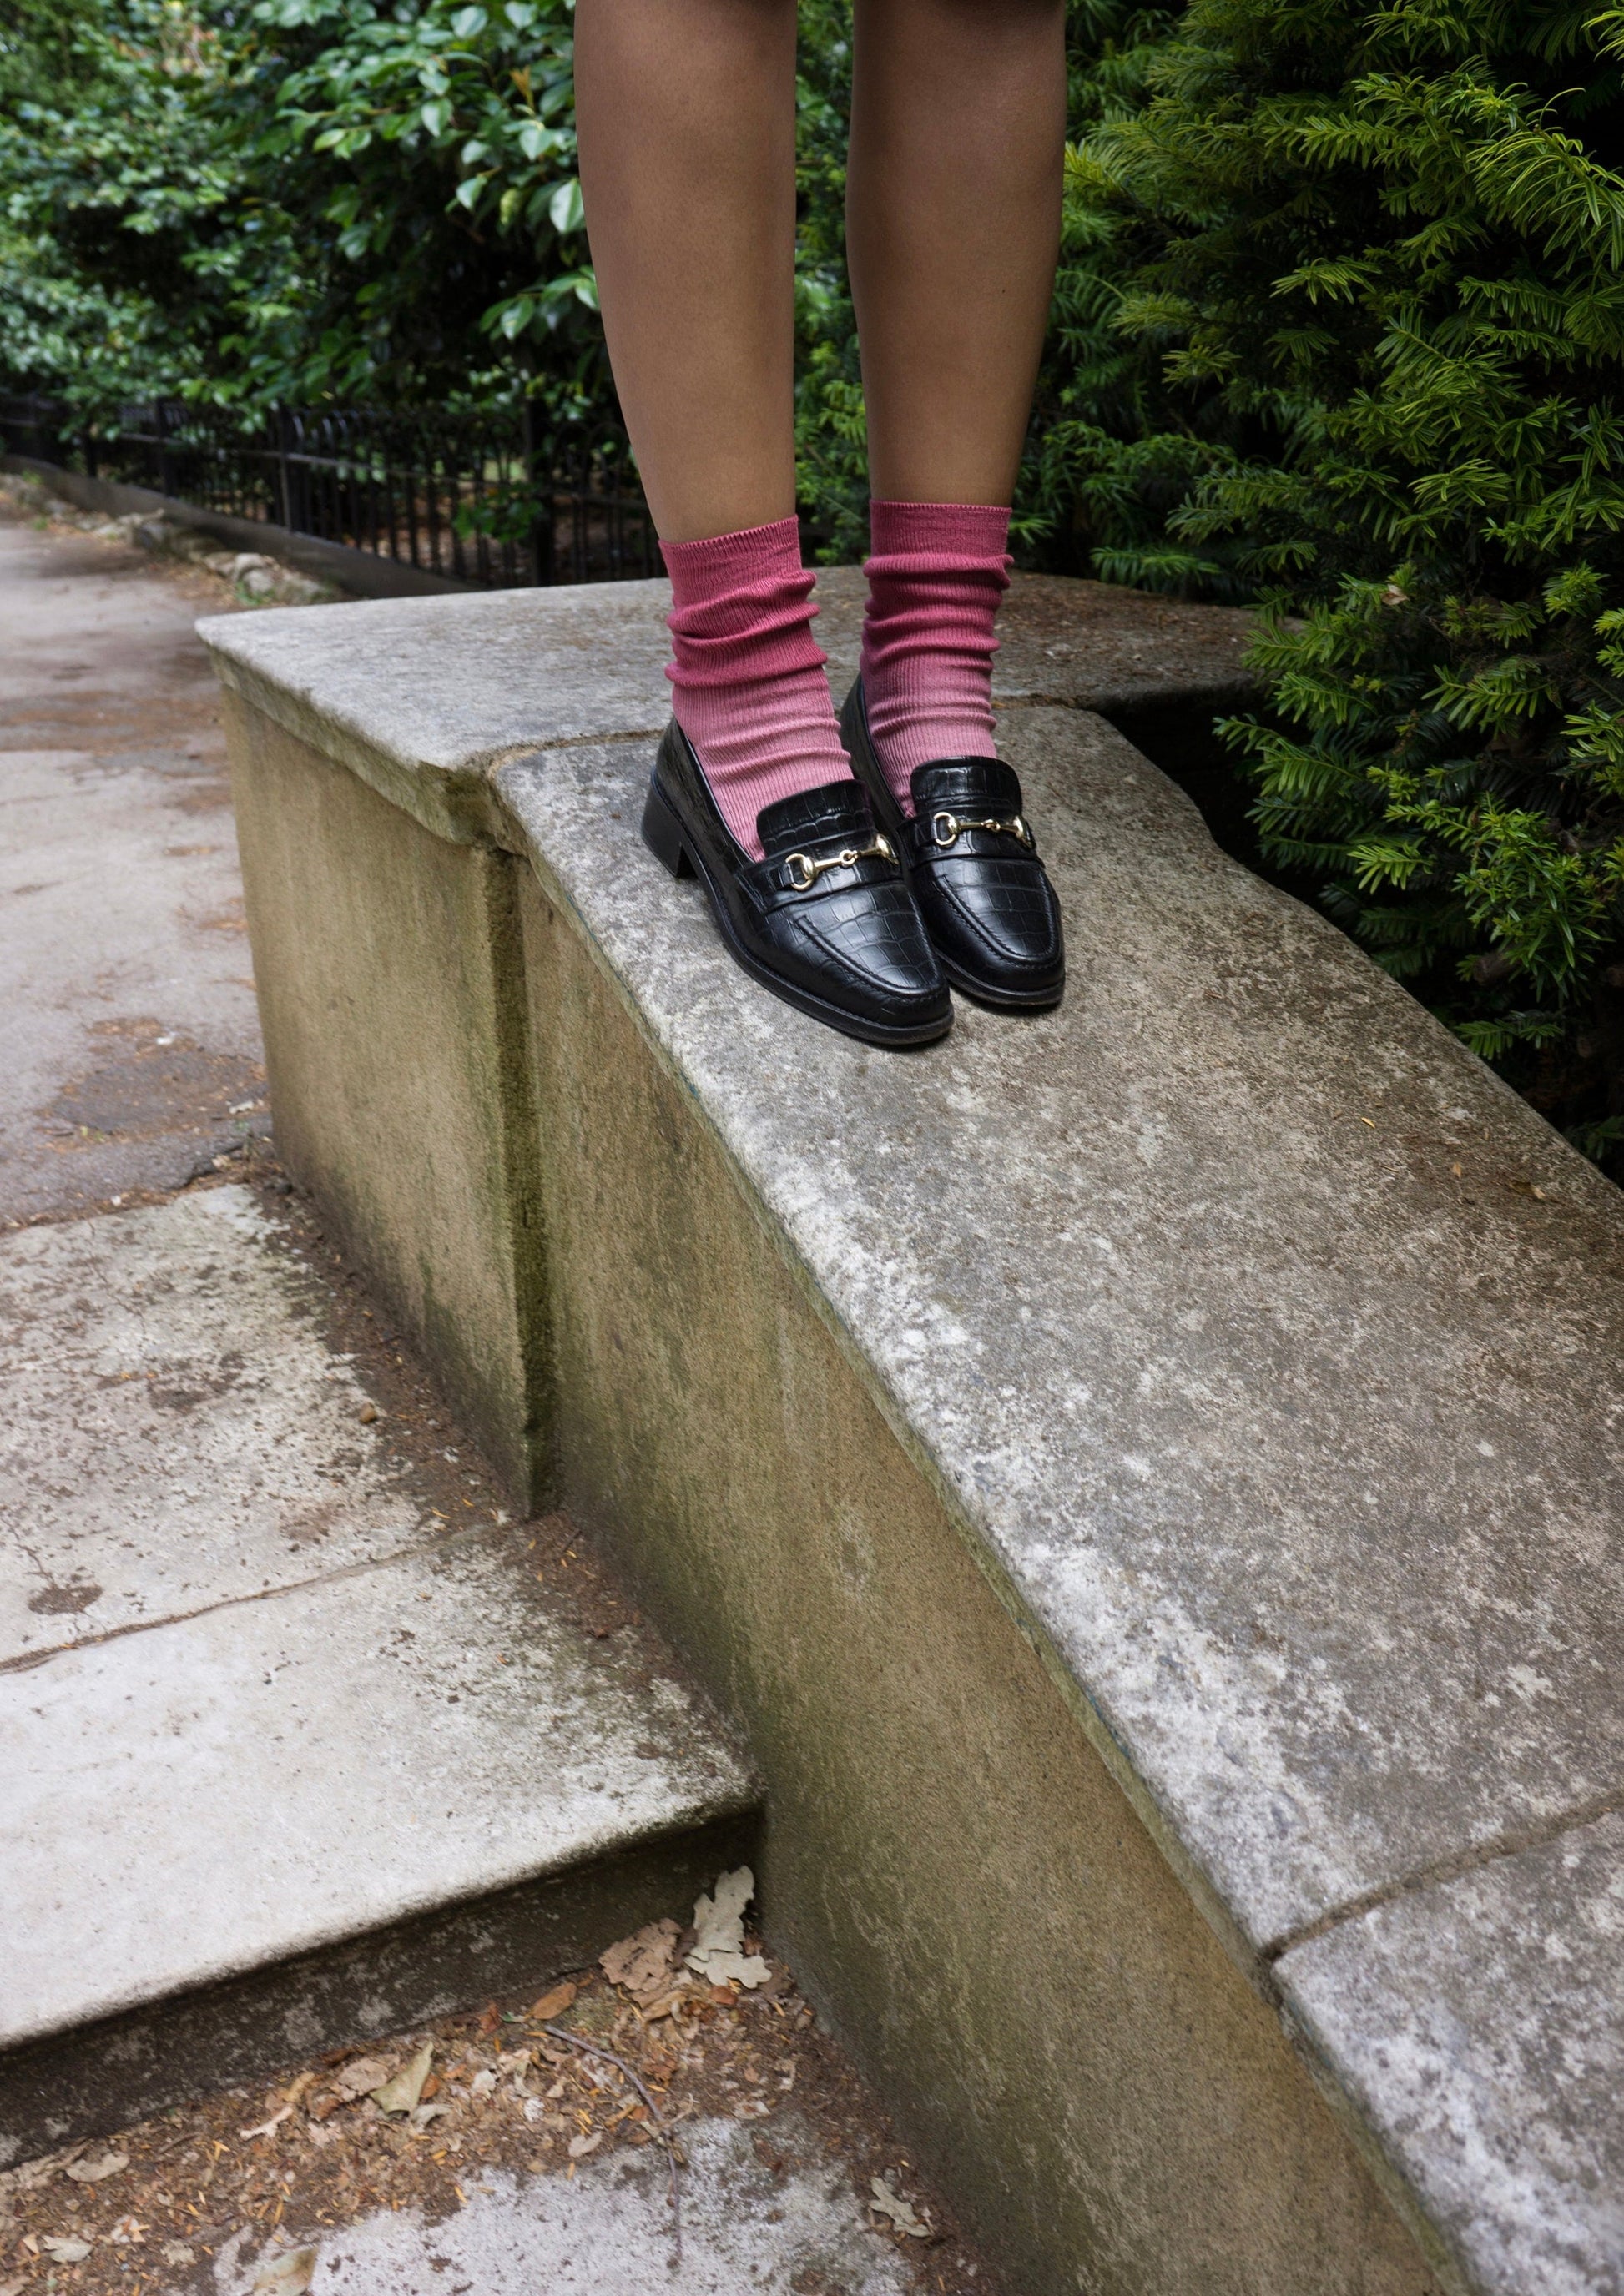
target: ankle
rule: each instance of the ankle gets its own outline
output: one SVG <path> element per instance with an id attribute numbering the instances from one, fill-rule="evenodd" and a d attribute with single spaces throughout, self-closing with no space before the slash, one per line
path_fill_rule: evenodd
<path id="1" fill-rule="evenodd" d="M 850 774 L 824 671 L 825 658 L 811 636 L 813 576 L 801 567 L 798 522 L 791 519 L 700 541 L 660 545 L 672 582 L 673 608 L 668 619 L 675 658 L 667 673 L 674 687 L 674 715 L 693 747 L 729 832 L 748 854 L 760 857 L 756 816 L 767 806 Z"/>
<path id="2" fill-rule="evenodd" d="M 996 755 L 990 693 L 995 617 L 1009 579 L 1007 508 L 874 501 L 871 504 L 871 554 L 865 565 L 870 597 L 863 634 L 862 670 L 871 735 L 888 783 L 905 810 L 912 812 L 910 777 L 915 767 L 946 758 Z"/>

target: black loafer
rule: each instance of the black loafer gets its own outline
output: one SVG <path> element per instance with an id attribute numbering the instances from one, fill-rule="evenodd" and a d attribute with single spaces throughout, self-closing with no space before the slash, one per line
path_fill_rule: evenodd
<path id="1" fill-rule="evenodd" d="M 1021 784 L 1013 770 L 997 758 L 944 758 L 915 768 L 910 779 L 915 816 L 906 818 L 887 783 L 870 735 L 861 679 L 848 694 L 841 725 L 856 774 L 867 790 L 882 832 L 897 845 L 908 882 L 945 975 L 953 985 L 978 1001 L 1001 1009 L 1037 1011 L 1054 1006 L 1062 996 L 1065 977 L 1063 936 L 1058 902 L 1022 815 Z"/>
<path id="2" fill-rule="evenodd" d="M 674 876 L 698 873 L 725 943 L 742 969 L 781 998 L 838 1030 L 873 1045 L 899 1047 L 926 1044 L 945 1036 L 953 1020 L 950 996 L 891 843 L 877 832 L 866 793 L 855 779 L 845 778 L 764 808 L 757 818 L 766 858 L 756 862 L 736 843 L 722 819 L 692 747 L 674 720 L 661 740 L 643 818 L 644 841 Z"/>

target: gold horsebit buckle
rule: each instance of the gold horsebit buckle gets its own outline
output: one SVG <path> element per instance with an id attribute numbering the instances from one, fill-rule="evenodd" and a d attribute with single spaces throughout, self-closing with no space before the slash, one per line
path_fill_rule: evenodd
<path id="1" fill-rule="evenodd" d="M 1029 849 L 1034 849 L 1034 839 L 1022 816 L 1017 814 L 1006 819 L 990 818 L 976 819 L 962 818 L 948 811 L 938 811 L 931 816 L 931 837 L 933 844 L 941 850 L 951 848 L 964 832 L 982 831 L 1013 835 Z"/>
<path id="2" fill-rule="evenodd" d="M 865 858 L 879 857 L 896 862 L 897 856 L 890 840 L 877 832 L 874 840 L 862 848 L 844 847 L 835 855 L 817 859 L 799 851 L 786 857 L 785 866 L 792 889 L 806 891 L 826 872 L 838 868 L 850 868 Z"/>

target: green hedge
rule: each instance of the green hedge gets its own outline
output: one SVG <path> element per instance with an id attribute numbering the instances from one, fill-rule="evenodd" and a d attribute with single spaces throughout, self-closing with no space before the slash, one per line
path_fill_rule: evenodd
<path id="1" fill-rule="evenodd" d="M 1624 111 L 1620 105 L 1624 11 L 1452 0 L 1354 9 L 1325 0 L 1197 0 L 1151 61 L 1141 101 L 1080 141 L 1069 172 L 1072 243 L 1111 279 L 1114 335 L 1128 357 L 1113 408 L 1076 406 L 1040 447 L 1049 516 L 1070 490 L 1093 527 L 1095 564 L 1116 579 L 1264 597 L 1267 631 L 1253 652 L 1270 710 L 1229 730 L 1268 855 L 1306 873 L 1329 911 L 1596 1155 L 1616 1158 L 1624 1119 L 1624 438 L 1618 360 L 1624 348 Z"/>
<path id="2" fill-rule="evenodd" d="M 13 388 L 54 390 L 92 413 L 132 396 L 181 395 L 258 406 L 327 400 L 456 404 L 531 390 L 562 412 L 604 406 L 610 396 L 575 172 L 570 11 L 566 0 L 438 1 L 396 6 L 375 0 L 15 0 L 0 38 L 0 374 Z"/>

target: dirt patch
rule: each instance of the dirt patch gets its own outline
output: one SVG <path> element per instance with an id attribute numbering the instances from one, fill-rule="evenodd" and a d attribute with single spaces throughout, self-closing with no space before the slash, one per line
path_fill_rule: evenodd
<path id="1" fill-rule="evenodd" d="M 419 2210 L 432 2222 L 455 2215 L 488 2169 L 573 2177 L 581 2160 L 663 2142 L 637 2083 L 679 2144 L 685 2121 L 719 2115 L 750 2122 L 756 2152 L 769 2173 L 786 2174 L 811 2133 L 825 2161 L 847 2169 L 858 2207 L 869 2207 L 878 2177 L 928 2230 L 918 2238 L 871 2210 L 872 2236 L 892 2243 L 913 2268 L 923 2296 L 995 2296 L 997 2284 L 914 2163 L 780 1961 L 768 1955 L 769 1981 L 756 1992 L 706 1985 L 652 2019 L 593 1966 L 541 2001 L 504 2000 L 362 2048 L 314 2057 L 265 2089 L 231 2091 L 0 2177 L 0 2286 L 125 2296 L 211 2288 L 213 2256 L 246 2228 L 242 2260 L 274 2235 L 283 2247 L 318 2238 L 381 2208 Z M 432 2053 L 415 2109 L 387 2112 L 373 2095 L 419 2061 L 425 2044 Z M 548 2025 L 613 2053 L 637 2078 L 548 2032 Z M 798 2140 L 779 2139 L 774 2124 L 793 2112 Z M 62 2244 L 86 2251 L 62 2262 Z"/>
<path id="2" fill-rule="evenodd" d="M 65 1086 L 40 1114 L 40 1123 L 57 1148 L 67 1152 L 108 1139 L 147 1140 L 161 1136 L 213 1136 L 235 1127 L 243 1136 L 268 1133 L 265 1069 L 257 1062 L 208 1050 L 149 1016 L 98 1022 L 89 1031 L 107 1047 L 107 1058 Z"/>

